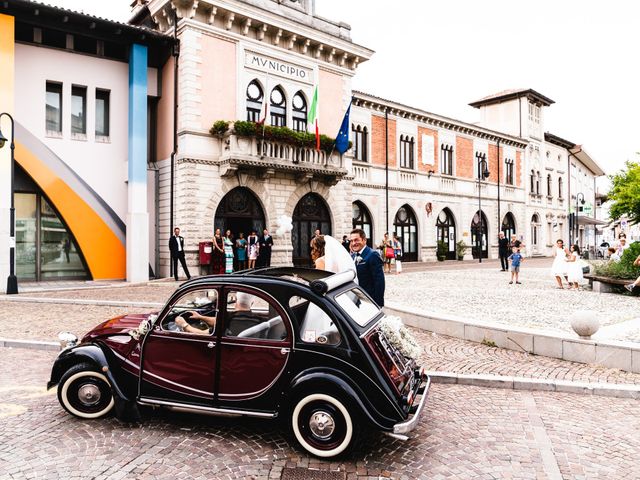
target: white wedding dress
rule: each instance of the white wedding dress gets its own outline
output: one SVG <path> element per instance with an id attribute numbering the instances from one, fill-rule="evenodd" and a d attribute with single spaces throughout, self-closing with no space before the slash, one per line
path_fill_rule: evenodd
<path id="1" fill-rule="evenodd" d="M 337 239 L 334 238 L 329 235 L 324 235 L 325 243 L 325 254 L 324 258 L 325 262 L 325 270 L 335 273 L 338 273 L 351 270 L 355 273 L 355 281 L 357 284 L 357 271 L 356 266 L 351 256 Z"/>

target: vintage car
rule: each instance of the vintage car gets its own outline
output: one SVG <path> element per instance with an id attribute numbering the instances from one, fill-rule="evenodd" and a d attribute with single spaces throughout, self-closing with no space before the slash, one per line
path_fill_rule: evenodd
<path id="1" fill-rule="evenodd" d="M 47 388 L 58 385 L 58 399 L 66 411 L 83 419 L 101 418 L 114 410 L 119 419 L 140 420 L 139 405 L 158 406 L 181 411 L 223 415 L 238 415 L 287 420 L 297 441 L 307 452 L 320 457 L 333 457 L 349 450 L 362 428 L 372 428 L 403 440 L 416 425 L 426 402 L 430 379 L 413 359 L 402 354 L 381 329 L 382 310 L 353 282 L 354 272 L 334 274 L 319 270 L 296 268 L 270 268 L 228 275 L 208 276 L 187 281 L 176 290 L 159 314 L 127 315 L 106 321 L 87 333 L 80 342 L 71 334 L 61 335 L 68 344 L 55 361 Z"/>

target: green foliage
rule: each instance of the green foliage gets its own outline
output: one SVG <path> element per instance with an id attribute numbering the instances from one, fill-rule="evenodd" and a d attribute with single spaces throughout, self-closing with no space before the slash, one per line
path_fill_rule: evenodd
<path id="1" fill-rule="evenodd" d="M 286 127 L 276 127 L 245 121 L 235 121 L 233 128 L 235 135 L 249 137 L 264 137 L 265 140 L 281 142 L 300 147 L 315 148 L 316 144 L 315 134 L 307 132 L 298 132 Z M 334 148 L 335 139 L 324 135 L 320 135 L 320 149 L 330 154 Z M 229 122 L 221 121 L 216 121 L 210 131 L 211 134 L 224 134 L 228 130 Z M 349 142 L 350 149 L 353 142 Z"/>
<path id="2" fill-rule="evenodd" d="M 221 120 L 217 120 L 213 125 L 209 132 L 213 135 L 222 135 L 228 131 L 230 123 L 229 121 Z"/>
<path id="3" fill-rule="evenodd" d="M 640 242 L 634 242 L 624 252 L 619 262 L 610 261 L 602 263 L 593 263 L 594 270 L 594 274 L 598 276 L 603 276 L 613 278 L 635 280 L 640 274 L 640 267 L 633 266 L 633 262 L 640 254 Z"/>
<path id="4" fill-rule="evenodd" d="M 497 346 L 495 342 L 491 340 L 484 338 L 483 339 L 481 343 L 481 344 L 490 347 L 495 347 Z"/>
<path id="5" fill-rule="evenodd" d="M 610 208 L 610 215 L 612 219 L 617 219 L 623 216 L 627 216 L 633 224 L 640 222 L 640 163 L 628 161 L 627 160 L 625 170 L 609 176 L 612 187 L 607 197 L 614 202 Z"/>
<path id="6" fill-rule="evenodd" d="M 462 240 L 461 240 L 456 243 L 456 254 L 459 259 L 463 257 L 464 257 L 468 247 L 464 241 Z"/>
<path id="7" fill-rule="evenodd" d="M 440 240 L 437 243 L 437 249 L 436 253 L 438 261 L 442 261 L 446 258 L 447 252 L 447 247 L 444 241 Z"/>

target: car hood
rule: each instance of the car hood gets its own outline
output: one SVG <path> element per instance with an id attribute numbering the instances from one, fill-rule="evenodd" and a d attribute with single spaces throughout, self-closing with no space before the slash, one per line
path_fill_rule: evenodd
<path id="1" fill-rule="evenodd" d="M 113 318 L 98 325 L 86 334 L 82 340 L 83 342 L 95 340 L 95 339 L 109 336 L 125 334 L 129 334 L 130 331 L 137 330 L 141 322 L 149 318 L 152 313 L 147 313 L 145 314 L 129 314 Z"/>

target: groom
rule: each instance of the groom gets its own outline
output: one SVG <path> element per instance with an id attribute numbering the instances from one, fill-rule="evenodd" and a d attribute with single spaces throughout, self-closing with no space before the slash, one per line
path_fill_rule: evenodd
<path id="1" fill-rule="evenodd" d="M 350 246 L 353 258 L 356 265 L 358 281 L 360 287 L 367 292 L 380 307 L 384 306 L 385 279 L 383 269 L 383 263 L 379 254 L 366 245 L 366 233 L 361 229 L 353 229 L 350 235 Z"/>

